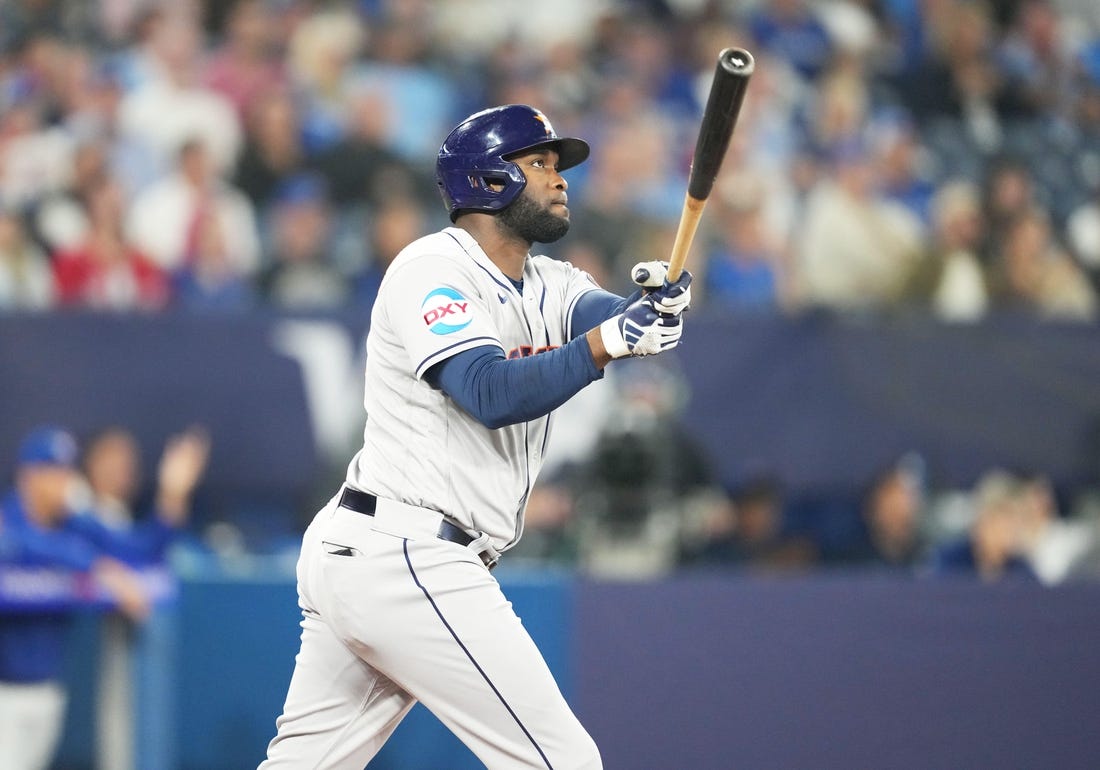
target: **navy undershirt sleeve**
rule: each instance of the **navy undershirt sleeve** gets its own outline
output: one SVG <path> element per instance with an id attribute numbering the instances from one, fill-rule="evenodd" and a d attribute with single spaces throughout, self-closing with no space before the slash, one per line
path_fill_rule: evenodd
<path id="1" fill-rule="evenodd" d="M 602 377 L 602 371 L 596 367 L 587 341 L 582 337 L 555 349 L 522 358 L 507 359 L 499 346 L 482 346 L 461 352 L 431 367 L 424 375 L 427 381 L 447 394 L 463 409 L 488 428 L 494 429 L 544 416 L 560 406 L 588 384 Z"/>
<path id="2" fill-rule="evenodd" d="M 571 339 L 575 339 L 610 318 L 623 312 L 627 306 L 639 299 L 642 295 L 641 289 L 625 298 L 601 289 L 597 289 L 583 294 L 575 303 L 570 322 Z"/>

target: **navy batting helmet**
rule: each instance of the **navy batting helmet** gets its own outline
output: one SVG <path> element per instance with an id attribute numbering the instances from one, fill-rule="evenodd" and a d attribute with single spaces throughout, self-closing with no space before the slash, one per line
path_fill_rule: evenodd
<path id="1" fill-rule="evenodd" d="M 518 165 L 507 159 L 522 152 L 545 146 L 553 147 L 559 154 L 558 170 L 562 171 L 582 163 L 589 156 L 589 145 L 581 139 L 558 136 L 546 116 L 540 111 L 529 106 L 514 104 L 489 109 L 473 114 L 451 131 L 440 148 L 436 165 L 436 180 L 453 223 L 460 210 L 499 211 L 511 204 L 520 195 L 526 184 L 526 178 Z M 503 185 L 503 189 L 495 190 L 490 185 Z"/>

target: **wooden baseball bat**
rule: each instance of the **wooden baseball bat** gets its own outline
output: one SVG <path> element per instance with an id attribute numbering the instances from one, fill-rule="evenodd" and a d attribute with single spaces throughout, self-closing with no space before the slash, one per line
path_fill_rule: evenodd
<path id="1" fill-rule="evenodd" d="M 721 50 L 700 126 L 689 176 L 688 188 L 669 263 L 667 280 L 672 283 L 680 277 L 704 208 L 729 145 L 741 108 L 749 80 L 754 70 L 754 58 L 746 49 L 731 47 Z"/>

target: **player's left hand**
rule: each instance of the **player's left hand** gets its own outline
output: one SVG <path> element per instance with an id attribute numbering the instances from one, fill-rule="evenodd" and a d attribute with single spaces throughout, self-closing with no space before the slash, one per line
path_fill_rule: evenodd
<path id="1" fill-rule="evenodd" d="M 655 309 L 662 314 L 671 315 L 678 315 L 689 308 L 691 299 L 690 287 L 693 277 L 689 271 L 683 270 L 678 280 L 672 283 L 667 282 L 668 262 L 659 261 L 637 263 L 631 270 L 633 281 L 647 291 L 647 295 L 653 299 Z"/>
<path id="2" fill-rule="evenodd" d="M 605 350 L 613 358 L 654 355 L 677 346 L 681 339 L 683 319 L 678 315 L 664 314 L 657 311 L 650 296 L 646 295 L 633 303 L 621 314 L 608 319 L 598 326 Z"/>

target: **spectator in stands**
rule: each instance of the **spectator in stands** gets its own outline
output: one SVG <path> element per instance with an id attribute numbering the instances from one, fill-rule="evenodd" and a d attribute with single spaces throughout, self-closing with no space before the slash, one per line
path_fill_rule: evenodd
<path id="1" fill-rule="evenodd" d="M 973 493 L 975 517 L 968 533 L 962 538 L 942 544 L 932 551 L 929 565 L 932 574 L 941 576 L 970 575 L 984 581 L 991 582 L 1006 578 L 1035 579 L 1035 575 L 1024 556 L 1026 539 L 1026 517 L 1019 480 L 1004 471 L 991 471 L 981 478 Z"/>
<path id="2" fill-rule="evenodd" d="M 185 144 L 199 139 L 206 148 L 215 174 L 224 174 L 231 170 L 239 152 L 241 140 L 241 127 L 233 104 L 221 94 L 203 86 L 199 81 L 203 38 L 197 12 L 189 3 L 166 3 L 158 5 L 150 21 L 149 70 L 139 84 L 126 91 L 118 107 L 117 124 L 120 139 L 137 147 L 145 154 L 147 165 L 133 181 L 135 190 L 160 177 L 171 169 Z"/>
<path id="3" fill-rule="evenodd" d="M 1090 199 L 1082 203 L 1072 211 L 1066 224 L 1067 242 L 1075 259 L 1087 272 L 1095 287 L 1100 288 L 1100 184 L 1096 189 Z"/>
<path id="4" fill-rule="evenodd" d="M 106 141 L 89 140 L 78 146 L 74 156 L 71 176 L 64 187 L 43 198 L 34 209 L 32 217 L 33 229 L 39 241 L 51 252 L 76 248 L 87 238 L 89 227 L 89 218 L 86 205 L 94 188 L 109 178 L 111 174 L 108 155 L 109 147 Z"/>
<path id="5" fill-rule="evenodd" d="M 96 49 L 85 43 L 69 41 L 66 46 L 63 64 L 60 68 L 62 75 L 55 86 L 57 93 L 57 104 L 54 118 L 79 146 L 93 141 L 104 141 L 114 135 L 117 106 L 122 93 L 120 85 L 107 64 Z"/>
<path id="6" fill-rule="evenodd" d="M 58 428 L 42 427 L 27 434 L 18 450 L 14 489 L 0 502 L 1 564 L 16 568 L 70 570 L 92 578 L 130 619 L 141 620 L 150 612 L 150 598 L 129 564 L 160 554 L 172 531 L 165 526 L 142 543 L 118 537 L 89 515 L 73 514 L 68 502 L 76 476 L 77 446 L 70 434 Z M 38 610 L 5 615 L 0 626 L 0 767 L 22 770 L 49 767 L 65 719 L 66 693 L 61 678 L 71 609 L 45 608 Z"/>
<path id="7" fill-rule="evenodd" d="M 108 179 L 95 184 L 89 192 L 87 203 L 89 230 L 83 242 L 77 248 L 59 250 L 53 256 L 57 295 L 61 305 L 102 310 L 128 311 L 135 310 L 151 311 L 165 308 L 169 298 L 169 286 L 165 274 L 124 237 L 122 222 L 124 204 L 122 192 L 114 180 Z"/>
<path id="8" fill-rule="evenodd" d="M 288 42 L 288 66 L 292 84 L 303 99 L 303 132 L 307 151 L 311 153 L 319 151 L 339 139 L 344 131 L 347 89 L 349 85 L 351 69 L 364 44 L 365 30 L 352 10 L 338 7 L 322 8 L 316 10 L 296 25 Z"/>
<path id="9" fill-rule="evenodd" d="M 188 268 L 190 262 L 196 258 L 208 219 L 214 218 L 233 272 L 243 277 L 251 277 L 259 266 L 260 246 L 254 211 L 247 198 L 218 175 L 206 145 L 199 137 L 183 142 L 178 154 L 176 170 L 143 190 L 131 207 L 127 217 L 127 232 L 137 247 L 150 256 L 163 270 L 172 273 Z"/>
<path id="10" fill-rule="evenodd" d="M 907 457 L 876 474 L 861 502 L 860 513 L 865 534 L 853 550 L 845 554 L 842 560 L 848 564 L 910 571 L 925 557 L 925 545 L 921 529 L 921 518 L 924 504 L 921 475 L 913 458 Z"/>
<path id="11" fill-rule="evenodd" d="M 925 59 L 904 78 L 898 90 L 919 124 L 926 129 L 936 129 L 938 138 L 955 149 L 951 158 L 970 162 L 998 151 L 1002 138 L 1002 127 L 997 111 L 997 102 L 1004 85 L 992 59 L 992 51 L 996 43 L 995 27 L 987 6 L 981 3 L 941 3 L 925 10 L 931 22 L 926 28 Z M 953 165 L 957 173 L 967 171 Z"/>
<path id="12" fill-rule="evenodd" d="M 750 17 L 748 26 L 756 47 L 789 61 L 802 78 L 811 81 L 817 77 L 828 63 L 832 52 L 832 43 L 824 26 L 805 0 L 779 0 L 757 6 Z"/>
<path id="13" fill-rule="evenodd" d="M 802 301 L 809 305 L 842 312 L 883 310 L 892 307 L 900 297 L 907 277 L 920 257 L 923 243 L 920 222 L 904 207 L 880 197 L 866 145 L 861 141 L 848 141 L 831 148 L 831 174 L 817 183 L 810 194 L 795 245 Z"/>
<path id="14" fill-rule="evenodd" d="M 109 427 L 96 434 L 87 442 L 82 459 L 83 471 L 88 483 L 88 491 L 92 498 L 92 506 L 97 517 L 106 525 L 114 529 L 127 529 L 134 523 L 133 503 L 138 493 L 140 485 L 140 453 L 136 438 L 126 429 L 119 427 Z"/>
<path id="15" fill-rule="evenodd" d="M 1084 563 L 1100 542 L 1096 522 L 1076 521 L 1063 516 L 1059 510 L 1057 498 L 1049 477 L 1042 473 L 1024 473 L 1020 478 L 1023 512 L 1024 556 L 1030 568 L 1044 585 L 1055 585 L 1078 576 Z"/>
<path id="16" fill-rule="evenodd" d="M 136 439 L 130 431 L 116 425 L 101 431 L 89 441 L 83 457 L 83 467 L 92 499 L 91 506 L 98 519 L 112 529 L 123 531 L 132 530 L 135 524 L 153 517 L 171 526 L 180 527 L 188 521 L 193 493 L 207 465 L 210 446 L 209 438 L 203 429 L 194 427 L 169 438 L 165 445 L 158 468 L 151 516 L 140 516 L 135 509 L 141 492 L 142 474 L 140 450 Z"/>
<path id="17" fill-rule="evenodd" d="M 1019 4 L 1010 28 L 1000 42 L 993 60 L 1004 84 L 998 106 L 1003 117 L 1034 119 L 1068 112 L 1072 70 L 1067 57 L 1071 49 L 1060 38 L 1063 24 L 1059 8 L 1047 0 L 1027 0 Z"/>
<path id="18" fill-rule="evenodd" d="M 1007 228 L 1001 250 L 992 266 L 993 299 L 996 306 L 1011 309 L 1022 309 L 1045 318 L 1068 320 L 1091 320 L 1097 315 L 1097 295 L 1086 275 L 1054 240 L 1048 216 L 1041 208 L 1033 207 L 1020 215 Z"/>
<path id="19" fill-rule="evenodd" d="M 74 146 L 73 139 L 60 127 L 50 124 L 46 119 L 44 105 L 24 96 L 0 112 L 0 204 L 20 210 L 31 207 L 45 196 L 63 188 L 71 169 Z"/>
<path id="20" fill-rule="evenodd" d="M 682 211 L 683 197 L 680 193 L 687 185 L 683 170 L 668 153 L 662 153 L 661 148 L 670 146 L 675 140 L 677 124 L 667 116 L 657 111 L 643 112 L 622 121 L 618 128 L 625 133 L 613 141 L 625 140 L 627 153 L 633 158 L 627 190 L 630 207 L 663 228 L 673 229 Z"/>
<path id="21" fill-rule="evenodd" d="M 17 65 L 26 77 L 24 82 L 27 87 L 24 96 L 37 106 L 45 123 L 52 126 L 58 116 L 64 113 L 65 82 L 74 68 L 70 55 L 73 49 L 63 33 L 47 29 L 40 29 L 30 33 L 22 43 L 17 53 Z"/>
<path id="22" fill-rule="evenodd" d="M 699 96 L 695 91 L 694 72 L 684 66 L 687 57 L 677 55 L 675 37 L 667 34 L 670 20 L 656 4 L 628 7 L 621 6 L 612 14 L 605 16 L 607 50 L 601 51 L 607 58 L 598 64 L 604 78 L 621 79 L 623 83 L 640 84 L 648 99 L 652 99 L 654 111 L 673 120 L 682 115 L 693 115 L 699 108 Z M 561 97 L 553 91 L 553 82 L 546 82 L 547 97 L 554 99 Z M 559 114 L 559 105 L 555 105 L 555 115 Z M 713 70 L 713 60 L 706 63 Z M 719 50 L 712 49 L 711 56 Z"/>
<path id="23" fill-rule="evenodd" d="M 282 182 L 303 171 L 306 163 L 306 151 L 303 145 L 299 111 L 294 98 L 288 90 L 274 89 L 257 96 L 252 102 L 245 121 L 246 132 L 244 144 L 232 178 L 232 184 L 246 195 L 255 209 L 260 226 L 266 230 L 270 205 Z"/>
<path id="24" fill-rule="evenodd" d="M 781 242 L 764 221 L 765 188 L 760 178 L 744 173 L 738 178 L 730 178 L 719 190 L 712 203 L 715 209 L 713 232 L 715 236 L 709 246 L 704 263 L 697 272 L 696 279 L 705 288 L 700 297 L 708 306 L 747 312 L 776 313 L 783 307 L 789 293 L 790 272 L 789 255 Z"/>
<path id="25" fill-rule="evenodd" d="M 1003 249 L 1007 231 L 1022 216 L 1033 208 L 1042 205 L 1038 199 L 1036 182 L 1025 161 L 1014 156 L 1004 155 L 996 158 L 989 163 L 982 179 L 982 204 L 985 223 L 985 235 L 982 246 L 982 256 L 988 267 L 994 263 Z"/>
<path id="26" fill-rule="evenodd" d="M 652 159 L 638 160 L 643 148 L 636 139 L 636 131 L 647 121 L 644 115 L 632 113 L 624 119 L 615 118 L 603 124 L 600 131 L 599 150 L 593 153 L 593 168 L 588 171 L 583 195 L 588 204 L 573 217 L 571 236 L 595 246 L 604 262 L 603 272 L 612 280 L 605 288 L 626 294 L 633 290 L 628 271 L 638 261 L 667 259 L 676 225 L 638 208 L 636 191 L 662 185 L 666 190 L 673 186 L 661 174 Z M 635 84 L 622 86 L 629 93 L 618 96 L 633 105 L 642 97 Z M 607 104 L 610 95 L 605 94 L 604 113 L 613 108 Z M 644 100 L 639 107 L 647 107 Z"/>
<path id="27" fill-rule="evenodd" d="M 874 118 L 870 127 L 870 143 L 879 186 L 885 198 L 903 205 L 927 228 L 931 221 L 931 203 L 935 188 L 929 173 L 927 152 L 908 116 L 895 112 Z"/>
<path id="28" fill-rule="evenodd" d="M 408 196 L 397 195 L 384 200 L 374 209 L 369 225 L 369 252 L 367 266 L 355 279 L 355 298 L 366 306 L 372 305 L 385 272 L 398 253 L 407 245 L 427 232 L 427 217 L 419 202 Z"/>
<path id="29" fill-rule="evenodd" d="M 133 9 L 119 20 L 122 30 L 123 39 L 121 49 L 110 55 L 110 66 L 116 73 L 121 86 L 127 93 L 140 88 L 153 81 L 167 77 L 165 72 L 173 63 L 188 58 L 180 49 L 185 48 L 194 41 L 175 37 L 168 9 L 162 3 L 156 3 Z"/>
<path id="30" fill-rule="evenodd" d="M 844 60 L 823 73 L 818 87 L 803 101 L 800 118 L 804 135 L 801 141 L 821 158 L 828 159 L 837 148 L 858 148 L 871 162 L 871 145 L 864 141 L 873 107 L 870 84 L 861 70 L 853 66 L 849 60 Z"/>
<path id="31" fill-rule="evenodd" d="M 984 223 L 979 191 L 973 183 L 962 179 L 954 179 L 944 184 L 936 191 L 931 203 L 932 232 L 928 251 L 917 263 L 907 279 L 904 292 L 906 300 L 914 302 L 921 308 L 930 310 L 937 317 L 950 321 L 976 321 L 984 316 L 990 303 L 988 282 L 980 251 L 984 235 Z"/>
<path id="32" fill-rule="evenodd" d="M 224 233 L 222 220 L 213 209 L 203 208 L 196 215 L 184 265 L 172 274 L 172 293 L 175 306 L 190 310 L 208 312 L 243 311 L 252 307 L 256 299 L 252 280 L 239 270 Z"/>
<path id="33" fill-rule="evenodd" d="M 288 80 L 278 49 L 277 15 L 270 10 L 264 0 L 239 0 L 232 5 L 225 23 L 223 40 L 214 49 L 205 65 L 201 79 L 205 86 L 227 98 L 237 111 L 238 119 L 243 122 L 257 99 L 263 95 L 287 87 Z"/>
<path id="34" fill-rule="evenodd" d="M 783 489 L 779 481 L 768 475 L 748 479 L 729 490 L 728 499 L 709 511 L 701 539 L 686 544 L 679 559 L 684 566 L 718 565 L 768 571 L 779 570 L 805 569 L 816 563 L 820 555 L 810 539 L 785 532 Z"/>
<path id="35" fill-rule="evenodd" d="M 15 212 L 0 205 L 0 311 L 38 311 L 47 309 L 52 306 L 54 298 L 52 270 L 47 255 L 27 236 L 22 220 Z"/>
<path id="36" fill-rule="evenodd" d="M 456 111 L 457 89 L 451 87 L 444 72 L 434 61 L 432 5 L 407 4 L 403 10 L 380 15 L 372 20 L 370 43 L 350 74 L 347 97 L 358 93 L 373 93 L 375 105 L 380 100 L 386 103 L 385 112 L 388 118 L 383 125 L 385 149 L 413 163 L 420 162 L 426 153 L 435 153 L 440 135 L 445 135 Z M 345 111 L 345 131 L 352 115 Z"/>
<path id="37" fill-rule="evenodd" d="M 351 297 L 350 281 L 329 260 L 329 245 L 332 218 L 325 181 L 315 174 L 303 174 L 287 180 L 281 187 L 274 204 L 272 221 L 273 235 L 272 252 L 266 260 L 267 266 L 259 277 L 259 288 L 263 298 L 271 305 L 285 309 L 317 309 L 339 307 Z"/>
<path id="38" fill-rule="evenodd" d="M 342 207 L 367 204 L 377 206 L 393 192 L 391 185 L 395 179 L 406 187 L 405 179 L 413 180 L 412 189 L 403 192 L 415 195 L 426 203 L 437 204 L 438 195 L 434 179 L 427 180 L 414 173 L 413 168 L 388 147 L 388 137 L 392 130 L 394 106 L 383 88 L 364 86 L 351 89 L 346 102 L 347 120 L 344 135 L 316 155 L 311 165 L 327 180 L 333 204 Z"/>

